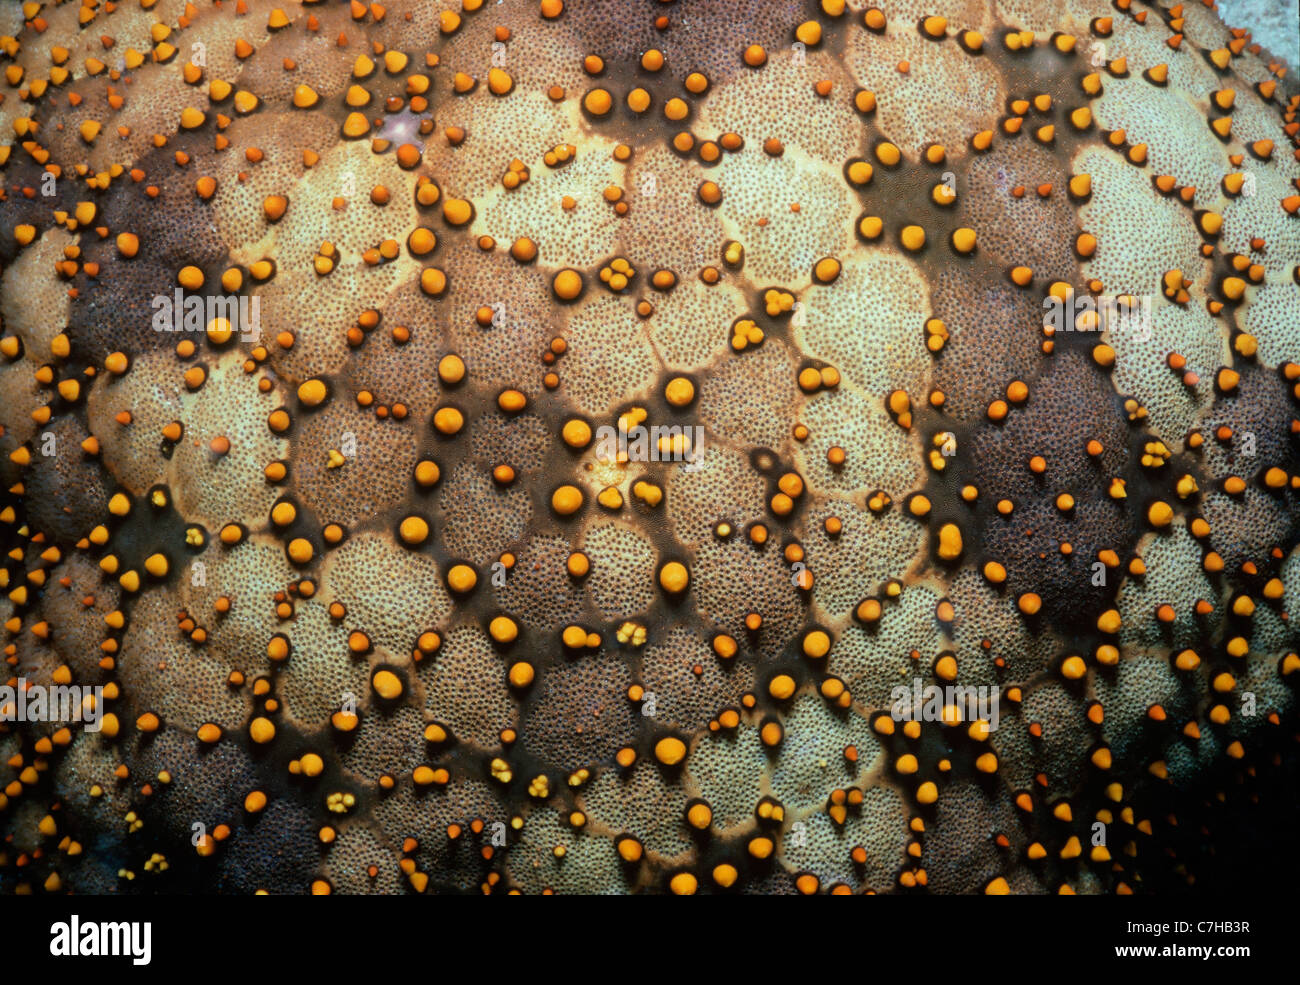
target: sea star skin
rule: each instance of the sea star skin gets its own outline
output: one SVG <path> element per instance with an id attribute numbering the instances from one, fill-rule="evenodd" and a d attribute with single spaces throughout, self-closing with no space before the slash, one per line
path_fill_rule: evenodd
<path id="1" fill-rule="evenodd" d="M 22 687 L 99 687 L 100 732 L 64 720 L 0 721 L 0 884 L 4 892 L 1148 893 L 1215 884 L 1246 814 L 1294 824 L 1300 572 L 1300 94 L 1291 71 L 1201 3 L 785 0 L 347 2 L 90 0 L 0 8 L 0 448 L 5 715 Z M 994 713 L 945 701 L 917 721 L 900 712 L 899 689 L 981 688 Z M 606 438 L 660 427 L 638 446 Z"/>

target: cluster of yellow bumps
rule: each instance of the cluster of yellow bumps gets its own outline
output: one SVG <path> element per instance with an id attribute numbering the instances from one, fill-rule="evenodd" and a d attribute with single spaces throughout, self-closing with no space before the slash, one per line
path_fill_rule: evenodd
<path id="1" fill-rule="evenodd" d="M 1202 3 L 763 0 L 328 2 L 321 0 L 30 0 L 0 9 L 0 371 L 5 686 L 0 719 L 13 717 L 17 687 L 98 687 L 99 732 L 66 721 L 0 722 L 0 890 L 18 893 L 173 888 L 260 892 L 1140 893 L 1195 882 L 1216 829 L 1202 801 L 1267 812 L 1295 767 L 1300 436 L 1300 93 L 1291 70 Z M 896 690 L 986 688 L 999 702 L 996 719 L 947 698 L 937 716 L 900 714 Z M 154 330 L 159 297 L 237 301 L 190 333 Z M 1152 301 L 1141 333 L 1090 306 L 1051 326 L 1044 310 L 1101 295 Z M 603 454 L 599 429 L 650 431 L 651 443 Z"/>

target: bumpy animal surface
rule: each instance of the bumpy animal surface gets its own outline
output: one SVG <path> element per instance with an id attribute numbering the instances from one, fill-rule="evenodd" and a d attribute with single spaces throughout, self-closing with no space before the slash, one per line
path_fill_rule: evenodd
<path id="1" fill-rule="evenodd" d="M 1200 3 L 857 0 L 383 0 L 77 0 L 4 4 L 0 12 L 0 373 L 5 687 L 0 707 L 0 889 L 19 892 L 1148 892 L 1193 884 L 1243 837 L 1242 817 L 1295 817 L 1297 498 L 1300 493 L 1300 96 L 1284 64 Z M 83 700 L 79 716 L 50 714 L 59 687 Z"/>

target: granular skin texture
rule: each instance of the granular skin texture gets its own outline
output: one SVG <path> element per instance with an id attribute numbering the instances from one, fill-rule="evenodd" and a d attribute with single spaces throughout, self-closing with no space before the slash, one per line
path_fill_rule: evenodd
<path id="1" fill-rule="evenodd" d="M 5 683 L 0 718 L 14 719 L 17 687 L 98 687 L 99 732 L 65 720 L 0 722 L 0 891 L 12 893 L 1153 893 L 1221 885 L 1260 834 L 1295 824 L 1300 384 L 1300 94 L 1290 68 L 1200 2 L 715 0 L 87 1 L 10 3 L 0 9 L 0 591 Z M 894 694 L 914 686 L 982 688 L 998 701 L 996 721 L 961 701 L 908 721 Z M 661 428 L 620 451 L 601 435 Z"/>

